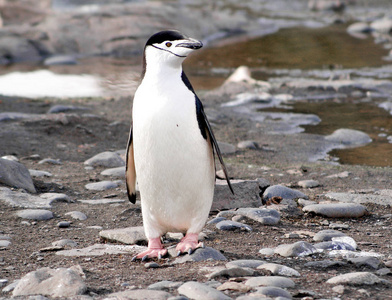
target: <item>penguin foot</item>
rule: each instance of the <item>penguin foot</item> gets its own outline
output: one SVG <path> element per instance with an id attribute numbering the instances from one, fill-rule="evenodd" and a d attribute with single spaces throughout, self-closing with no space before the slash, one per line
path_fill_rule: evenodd
<path id="1" fill-rule="evenodd" d="M 204 243 L 198 241 L 198 234 L 196 233 L 187 233 L 184 238 L 182 238 L 180 243 L 176 246 L 177 253 L 177 257 L 183 253 L 187 253 L 190 255 L 198 248 L 204 248 Z"/>
<path id="2" fill-rule="evenodd" d="M 148 248 L 147 250 L 140 253 L 132 258 L 131 261 L 135 261 L 139 259 L 141 259 L 142 262 L 145 261 L 150 258 L 156 258 L 160 259 L 166 255 L 168 250 L 164 248 L 161 242 L 160 238 L 151 238 L 153 239 L 149 239 Z"/>

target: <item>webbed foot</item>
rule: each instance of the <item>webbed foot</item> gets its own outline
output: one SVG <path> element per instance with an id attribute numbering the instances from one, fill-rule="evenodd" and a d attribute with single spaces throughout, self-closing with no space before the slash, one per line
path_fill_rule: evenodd
<path id="1" fill-rule="evenodd" d="M 187 233 L 181 240 L 181 242 L 176 246 L 177 256 L 181 255 L 183 253 L 187 253 L 190 255 L 198 248 L 204 248 L 204 243 L 198 241 L 198 234 L 196 233 Z"/>
<path id="2" fill-rule="evenodd" d="M 131 261 L 135 261 L 140 258 L 142 262 L 145 261 L 150 258 L 156 258 L 160 259 L 166 255 L 167 253 L 167 249 L 163 248 L 160 237 L 159 238 L 155 238 L 149 239 L 148 246 L 148 250 L 144 251 L 133 257 Z"/>

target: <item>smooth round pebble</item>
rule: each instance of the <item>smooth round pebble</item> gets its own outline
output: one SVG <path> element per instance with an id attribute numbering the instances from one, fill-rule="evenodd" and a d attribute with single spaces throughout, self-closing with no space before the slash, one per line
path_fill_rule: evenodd
<path id="1" fill-rule="evenodd" d="M 311 212 L 328 217 L 335 218 L 356 218 L 364 216 L 367 212 L 366 207 L 360 204 L 354 203 L 330 203 L 326 204 L 317 204 L 305 206 L 303 209 L 304 212 Z"/>
<path id="2" fill-rule="evenodd" d="M 82 221 L 86 220 L 87 218 L 87 216 L 83 213 L 79 211 L 73 211 L 71 212 L 65 213 L 65 215 L 68 215 L 75 219 Z"/>
<path id="3" fill-rule="evenodd" d="M 298 185 L 303 188 L 314 188 L 320 186 L 320 183 L 318 181 L 314 180 L 303 180 L 298 182 Z"/>
<path id="4" fill-rule="evenodd" d="M 53 218 L 54 217 L 52 212 L 48 210 L 34 209 L 27 209 L 19 211 L 15 214 L 20 217 L 24 219 L 35 220 L 41 221 L 42 220 L 48 220 Z"/>
<path id="5" fill-rule="evenodd" d="M 70 226 L 70 222 L 64 221 L 59 222 L 57 225 L 59 228 L 69 228 Z"/>
<path id="6" fill-rule="evenodd" d="M 273 298 L 281 297 L 289 299 L 292 299 L 292 297 L 290 293 L 284 289 L 278 287 L 274 287 L 268 286 L 270 287 L 261 287 L 256 289 L 258 290 L 254 293 L 250 294 L 251 295 L 262 295 Z"/>
<path id="7" fill-rule="evenodd" d="M 335 237 L 342 237 L 347 235 L 342 232 L 334 230 L 323 230 L 318 232 L 317 232 L 313 238 L 314 241 L 319 242 L 330 241 Z"/>
<path id="8" fill-rule="evenodd" d="M 252 228 L 248 225 L 238 222 L 228 220 L 224 220 L 216 224 L 216 228 L 220 230 L 228 231 L 232 231 L 238 229 L 244 229 L 248 231 L 252 231 Z"/>
<path id="9" fill-rule="evenodd" d="M 101 182 L 96 182 L 87 184 L 86 183 L 85 188 L 89 190 L 103 191 L 115 188 L 119 187 L 117 186 L 119 185 L 115 182 L 109 181 L 99 181 Z"/>

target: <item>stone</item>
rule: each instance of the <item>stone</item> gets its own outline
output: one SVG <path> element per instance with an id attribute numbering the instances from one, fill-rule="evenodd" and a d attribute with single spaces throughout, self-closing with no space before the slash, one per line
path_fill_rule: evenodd
<path id="1" fill-rule="evenodd" d="M 303 180 L 298 182 L 298 185 L 303 188 L 314 188 L 320 186 L 320 183 L 316 180 Z"/>
<path id="2" fill-rule="evenodd" d="M 46 158 L 41 160 L 37 163 L 40 164 L 45 164 L 58 165 L 62 165 L 61 161 L 58 159 Z"/>
<path id="3" fill-rule="evenodd" d="M 157 282 L 148 286 L 147 289 L 152 290 L 164 290 L 168 291 L 171 289 L 176 289 L 184 283 L 182 282 L 176 282 L 164 280 L 163 281 Z"/>
<path id="4" fill-rule="evenodd" d="M 247 217 L 248 218 L 258 222 L 264 225 L 275 225 L 279 223 L 280 219 L 280 213 L 277 211 L 273 209 L 260 208 L 240 208 L 235 212 L 239 215 L 242 215 Z"/>
<path id="5" fill-rule="evenodd" d="M 4 240 L 0 239 L 0 248 L 6 248 L 12 243 L 8 240 Z"/>
<path id="6" fill-rule="evenodd" d="M 8 188 L 0 186 L 0 200 L 13 207 L 30 208 L 50 208 L 50 201 L 37 196 L 22 192 L 18 191 L 13 191 Z"/>
<path id="7" fill-rule="evenodd" d="M 392 205 L 392 195 L 388 191 L 390 190 L 381 190 L 374 194 L 368 194 L 346 193 L 329 193 L 325 194 L 326 197 L 340 202 L 351 203 L 364 204 L 369 203 L 376 204 L 384 206 Z"/>
<path id="8" fill-rule="evenodd" d="M 290 279 L 285 277 L 279 276 L 260 276 L 258 277 L 254 277 L 247 280 L 246 279 L 245 285 L 247 285 L 253 288 L 259 287 L 262 286 L 273 286 L 283 288 L 291 288 L 295 287 L 295 282 Z"/>
<path id="9" fill-rule="evenodd" d="M 0 288 L 2 288 L 8 284 L 8 280 L 6 279 L 0 279 Z"/>
<path id="10" fill-rule="evenodd" d="M 315 253 L 317 253 L 317 249 L 314 246 L 307 242 L 303 241 L 298 241 L 298 242 L 291 244 L 285 244 L 277 246 L 274 251 L 275 253 L 285 257 L 301 257 L 311 255 Z"/>
<path id="11" fill-rule="evenodd" d="M 126 299 L 139 300 L 151 299 L 158 300 L 165 300 L 169 299 L 172 295 L 170 293 L 163 291 L 156 290 L 142 289 L 137 289 L 135 290 L 129 290 L 113 293 L 108 295 L 107 294 L 105 298 L 102 299 L 111 300 L 122 300 Z"/>
<path id="12" fill-rule="evenodd" d="M 348 178 L 351 174 L 351 173 L 347 171 L 346 171 L 339 173 L 330 175 L 325 178 L 341 178 L 339 179 Z"/>
<path id="13" fill-rule="evenodd" d="M 31 177 L 39 178 L 44 177 L 51 177 L 53 176 L 50 172 L 38 170 L 34 170 L 30 169 L 28 170 L 29 172 Z"/>
<path id="14" fill-rule="evenodd" d="M 212 273 L 208 276 L 209 279 L 213 279 L 221 277 L 227 277 L 225 278 L 234 277 L 238 277 L 253 276 L 254 272 L 255 273 L 253 269 L 248 268 L 236 267 L 233 267 L 229 268 L 216 271 Z"/>
<path id="15" fill-rule="evenodd" d="M 110 199 L 103 199 L 85 200 L 78 200 L 79 202 L 92 205 L 96 205 L 105 204 L 103 205 L 111 204 L 115 204 L 127 202 L 127 200 L 112 198 Z"/>
<path id="16" fill-rule="evenodd" d="M 54 55 L 45 59 L 43 63 L 47 66 L 56 65 L 76 65 L 77 63 L 77 61 L 75 57 L 70 55 Z"/>
<path id="17" fill-rule="evenodd" d="M 327 242 L 322 242 L 314 244 L 314 246 L 316 249 L 329 250 L 346 250 L 355 251 L 355 248 L 354 248 L 349 244 L 341 242 L 329 241 L 325 241 Z"/>
<path id="18" fill-rule="evenodd" d="M 250 296 L 262 295 L 268 297 L 269 297 L 276 299 L 280 299 L 278 298 L 285 299 L 292 299 L 292 298 L 291 294 L 284 289 L 278 287 L 274 287 L 271 286 L 267 287 L 259 287 L 256 292 L 250 294 Z"/>
<path id="19" fill-rule="evenodd" d="M 368 285 L 381 284 L 390 285 L 392 284 L 388 281 L 383 279 L 381 279 L 377 276 L 369 272 L 351 272 L 353 273 L 348 273 L 339 275 L 331 278 L 326 281 L 328 284 L 332 284 L 336 285 L 340 284 L 345 285 L 356 285 L 354 286 Z"/>
<path id="20" fill-rule="evenodd" d="M 392 19 L 388 18 L 383 18 L 373 21 L 370 25 L 371 29 L 372 29 L 378 32 L 388 34 L 392 32 Z"/>
<path id="21" fill-rule="evenodd" d="M 318 204 L 314 201 L 302 199 L 298 199 L 297 203 L 301 206 L 304 207 L 309 205 Z"/>
<path id="22" fill-rule="evenodd" d="M 125 178 L 125 166 L 120 166 L 122 167 L 119 167 L 107 169 L 101 172 L 101 175 L 105 176 L 109 176 L 119 178 Z"/>
<path id="23" fill-rule="evenodd" d="M 238 267 L 247 268 L 256 268 L 261 265 L 266 263 L 265 261 L 261 260 L 251 260 L 243 259 L 241 260 L 237 260 L 231 261 L 226 264 L 226 268 Z"/>
<path id="24" fill-rule="evenodd" d="M 31 220 L 35 220 L 39 221 L 52 219 L 54 217 L 52 212 L 48 210 L 38 209 L 26 209 L 17 212 L 16 215 L 21 218 Z"/>
<path id="25" fill-rule="evenodd" d="M 54 297 L 70 297 L 78 295 L 81 295 L 87 291 L 87 287 L 81 277 L 76 272 L 69 268 L 68 269 L 64 268 L 52 269 L 45 267 L 29 273 L 24 276 L 18 283 L 13 291 L 13 296 L 37 295 L 37 294 Z"/>
<path id="26" fill-rule="evenodd" d="M 29 172 L 27 168 L 21 163 L 6 159 L 0 158 L 0 182 L 8 186 L 18 188 L 24 189 L 31 193 L 37 193 L 35 188 Z"/>
<path id="27" fill-rule="evenodd" d="M 85 187 L 86 189 L 96 191 L 103 191 L 116 188 L 118 187 L 118 184 L 116 182 L 110 181 L 99 181 L 101 182 L 97 182 L 86 184 Z"/>
<path id="28" fill-rule="evenodd" d="M 271 271 L 272 275 L 275 275 L 289 277 L 295 276 L 293 277 L 299 277 L 300 275 L 300 273 L 294 269 L 280 264 L 271 263 L 267 263 L 259 266 L 257 269 L 262 269 L 266 270 Z"/>
<path id="29" fill-rule="evenodd" d="M 226 218 L 222 217 L 216 217 L 211 220 L 206 223 L 208 224 L 216 224 L 222 221 L 227 220 Z"/>
<path id="30" fill-rule="evenodd" d="M 371 26 L 368 23 L 364 22 L 356 22 L 347 27 L 347 31 L 350 33 L 370 33 L 372 30 Z"/>
<path id="31" fill-rule="evenodd" d="M 204 248 L 199 248 L 194 251 L 191 255 L 187 254 L 184 255 L 177 258 L 174 262 L 175 264 L 180 263 L 184 263 L 189 261 L 193 262 L 210 261 L 225 261 L 227 260 L 225 256 L 220 252 L 210 247 L 206 247 Z"/>
<path id="32" fill-rule="evenodd" d="M 131 227 L 115 229 L 104 230 L 99 232 L 99 236 L 105 240 L 109 241 L 110 242 L 119 242 L 125 244 L 131 245 L 141 243 L 147 242 L 148 241 L 145 235 L 143 226 L 138 226 L 140 227 Z"/>
<path id="33" fill-rule="evenodd" d="M 84 107 L 69 105 L 53 105 L 47 112 L 48 114 L 55 113 L 62 113 L 80 111 L 85 111 L 89 109 L 85 107 Z"/>
<path id="34" fill-rule="evenodd" d="M 154 262 L 149 262 L 144 265 L 146 269 L 153 268 L 159 268 L 160 266 L 158 263 Z"/>
<path id="35" fill-rule="evenodd" d="M 220 149 L 222 155 L 227 155 L 232 154 L 236 152 L 236 147 L 234 145 L 227 143 L 222 142 L 218 142 L 218 145 Z"/>
<path id="36" fill-rule="evenodd" d="M 112 168 L 124 166 L 125 164 L 124 160 L 116 153 L 114 152 L 107 151 L 98 154 L 89 159 L 84 162 L 85 165 L 95 167 L 100 166 L 108 168 Z"/>
<path id="37" fill-rule="evenodd" d="M 303 207 L 303 212 L 310 212 L 321 215 L 326 217 L 335 218 L 358 218 L 363 216 L 368 213 L 366 207 L 360 204 L 352 203 L 329 203 L 327 204 L 318 204 L 310 205 Z"/>
<path id="38" fill-rule="evenodd" d="M 51 204 L 54 202 L 64 202 L 69 203 L 73 202 L 69 196 L 63 193 L 44 193 L 39 195 L 41 198 L 46 200 Z"/>
<path id="39" fill-rule="evenodd" d="M 316 269 L 326 269 L 332 267 L 335 269 L 336 269 L 336 267 L 348 265 L 344 262 L 340 261 L 324 260 L 320 260 L 322 261 L 311 261 L 304 264 L 304 267 Z"/>
<path id="40" fill-rule="evenodd" d="M 95 244 L 86 248 L 76 249 L 64 250 L 56 252 L 56 255 L 59 255 L 71 257 L 99 256 L 106 255 L 111 255 L 126 254 L 135 255 L 140 252 L 146 250 L 146 247 L 135 245 L 129 246 L 119 245 L 99 244 Z"/>
<path id="41" fill-rule="evenodd" d="M 219 286 L 217 288 L 218 291 L 223 291 L 228 290 L 237 291 L 242 293 L 246 293 L 250 291 L 252 288 L 249 286 L 244 285 L 246 284 L 230 281 L 228 281 Z"/>
<path id="42" fill-rule="evenodd" d="M 74 241 L 69 239 L 63 239 L 56 241 L 52 242 L 52 246 L 55 247 L 63 247 L 67 246 L 71 247 L 75 247 L 77 246 L 77 242 Z"/>
<path id="43" fill-rule="evenodd" d="M 335 237 L 342 237 L 347 235 L 342 232 L 334 230 L 322 230 L 318 232 L 317 232 L 313 238 L 314 241 L 319 242 L 330 241 Z"/>
<path id="44" fill-rule="evenodd" d="M 357 245 L 356 241 L 352 238 L 348 236 L 339 236 L 337 237 L 332 237 L 332 242 L 345 244 L 350 246 L 355 250 L 357 249 Z"/>
<path id="45" fill-rule="evenodd" d="M 242 141 L 238 143 L 237 146 L 240 149 L 250 149 L 255 150 L 259 148 L 257 143 L 254 141 Z"/>
<path id="46" fill-rule="evenodd" d="M 381 276 L 392 275 L 392 270 L 388 268 L 382 268 L 380 269 L 379 269 L 375 272 L 377 276 L 378 275 Z"/>
<path id="47" fill-rule="evenodd" d="M 275 254 L 274 250 L 276 249 L 274 248 L 264 248 L 262 249 L 261 249 L 257 252 L 260 252 L 258 253 L 264 256 L 273 256 Z"/>
<path id="48" fill-rule="evenodd" d="M 379 259 L 374 257 L 356 257 L 354 258 L 348 258 L 347 261 L 353 264 L 357 267 L 361 267 L 364 266 L 369 267 L 373 269 L 378 269 L 378 268 L 380 264 L 381 263 Z"/>
<path id="49" fill-rule="evenodd" d="M 234 196 L 228 187 L 226 180 L 216 180 L 215 188 L 214 193 L 214 197 L 211 210 L 214 211 L 219 211 L 229 209 L 244 207 L 258 207 L 262 205 L 259 193 L 260 193 L 259 188 L 258 182 L 255 180 L 231 180 L 231 184 L 235 193 Z"/>
<path id="50" fill-rule="evenodd" d="M 362 146 L 367 144 L 371 142 L 373 140 L 365 133 L 357 130 L 349 129 L 339 129 L 334 131 L 331 135 L 326 136 L 325 138 L 327 141 L 339 144 L 341 147 L 346 148 Z"/>
<path id="51" fill-rule="evenodd" d="M 71 216 L 74 219 L 78 220 L 83 221 L 87 219 L 87 216 L 83 213 L 79 211 L 72 211 L 64 214 L 67 216 Z"/>
<path id="52" fill-rule="evenodd" d="M 308 199 L 308 196 L 307 196 L 301 192 L 290 188 L 279 185 L 274 185 L 269 187 L 264 191 L 263 196 L 263 201 L 267 201 L 274 197 L 280 197 L 283 199 L 296 199 L 300 198 L 304 199 Z"/>
<path id="53" fill-rule="evenodd" d="M 56 225 L 60 228 L 69 228 L 71 224 L 71 223 L 66 221 L 62 221 L 60 222 Z"/>
<path id="54" fill-rule="evenodd" d="M 187 297 L 191 299 L 202 300 L 206 299 L 213 300 L 226 300 L 232 299 L 228 296 L 227 296 L 223 293 L 213 288 L 208 286 L 205 284 L 193 281 L 190 281 L 185 283 L 178 288 L 178 293 Z"/>
<path id="55" fill-rule="evenodd" d="M 229 220 L 225 220 L 216 224 L 216 228 L 220 230 L 229 231 L 237 230 L 239 229 L 243 229 L 247 231 L 252 231 L 252 228 L 248 225 L 242 223 Z"/>

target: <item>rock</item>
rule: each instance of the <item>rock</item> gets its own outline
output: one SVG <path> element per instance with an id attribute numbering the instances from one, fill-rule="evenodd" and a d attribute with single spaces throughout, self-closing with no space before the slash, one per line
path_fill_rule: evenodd
<path id="1" fill-rule="evenodd" d="M 348 25 L 347 31 L 350 33 L 370 33 L 372 30 L 371 26 L 368 23 L 364 22 L 357 22 L 355 23 L 354 23 L 349 26 Z"/>
<path id="2" fill-rule="evenodd" d="M 8 284 L 8 280 L 6 279 L 0 279 L 0 288 L 2 288 Z"/>
<path id="3" fill-rule="evenodd" d="M 248 231 L 252 231 L 252 228 L 248 225 L 238 222 L 228 220 L 224 220 L 216 224 L 216 228 L 220 230 L 229 231 L 231 231 L 239 229 L 243 229 Z"/>
<path id="4" fill-rule="evenodd" d="M 352 203 L 331 203 L 329 204 L 317 204 L 305 206 L 303 209 L 304 212 L 310 212 L 328 217 L 335 218 L 358 218 L 363 216 L 367 214 L 367 210 L 366 207 L 360 204 Z"/>
<path id="5" fill-rule="evenodd" d="M 86 220 L 87 218 L 87 216 L 83 213 L 79 211 L 73 211 L 71 212 L 65 213 L 65 215 L 69 215 L 70 216 L 74 219 L 76 219 L 82 221 Z"/>
<path id="6" fill-rule="evenodd" d="M 80 249 L 76 249 L 64 250 L 56 252 L 56 255 L 60 255 L 73 257 L 96 256 L 126 254 L 135 255 L 140 252 L 146 249 L 146 247 L 139 246 L 135 245 L 129 246 L 118 245 L 100 244 L 96 244 L 94 245 Z"/>
<path id="7" fill-rule="evenodd" d="M 105 240 L 106 240 L 110 242 L 118 242 L 131 245 L 146 242 L 148 241 L 145 235 L 143 226 L 139 226 L 141 227 L 131 227 L 116 229 L 104 230 L 100 232 L 99 231 L 99 236 Z"/>
<path id="8" fill-rule="evenodd" d="M 298 199 L 298 201 L 297 201 L 300 206 L 304 207 L 309 205 L 318 204 L 314 201 L 302 199 Z"/>
<path id="9" fill-rule="evenodd" d="M 244 260 L 239 260 L 231 261 L 226 264 L 226 268 L 238 267 L 247 268 L 256 268 L 261 265 L 266 263 L 265 261 L 261 260 L 250 260 L 242 259 Z"/>
<path id="10" fill-rule="evenodd" d="M 240 208 L 235 212 L 239 215 L 242 215 L 253 220 L 265 225 L 275 225 L 279 223 L 280 219 L 280 213 L 277 211 L 273 209 L 269 209 L 263 208 L 260 209 L 256 208 Z"/>
<path id="11" fill-rule="evenodd" d="M 176 282 L 164 280 L 164 281 L 157 282 L 148 286 L 147 289 L 152 290 L 164 290 L 168 291 L 175 288 L 176 289 L 184 283 L 182 282 Z"/>
<path id="12" fill-rule="evenodd" d="M 92 205 L 109 204 L 114 204 L 127 202 L 126 200 L 120 199 L 110 198 L 112 199 L 103 199 L 85 200 L 79 200 L 79 202 Z"/>
<path id="13" fill-rule="evenodd" d="M 240 149 L 251 149 L 255 150 L 259 148 L 257 143 L 254 141 L 242 141 L 238 143 L 237 146 Z"/>
<path id="14" fill-rule="evenodd" d="M 73 65 L 77 64 L 77 61 L 75 57 L 70 55 L 54 55 L 49 57 L 44 60 L 44 65 L 48 66 L 55 65 Z"/>
<path id="15" fill-rule="evenodd" d="M 308 7 L 310 10 L 317 11 L 340 11 L 344 10 L 345 6 L 346 6 L 345 1 L 335 0 L 309 0 L 308 3 Z"/>
<path id="16" fill-rule="evenodd" d="M 383 279 L 381 279 L 375 275 L 369 272 L 354 272 L 352 273 L 348 273 L 336 276 L 331 278 L 326 281 L 329 284 L 331 284 L 338 285 L 336 284 L 351 285 L 359 286 L 364 285 L 368 285 L 381 284 L 390 285 L 392 284 L 388 281 Z"/>
<path id="17" fill-rule="evenodd" d="M 85 188 L 89 190 L 99 191 L 103 191 L 115 188 L 119 187 L 117 186 L 119 185 L 115 182 L 111 181 L 99 181 L 101 182 L 96 182 L 87 184 L 86 183 Z"/>
<path id="18" fill-rule="evenodd" d="M 259 266 L 257 269 L 262 269 L 272 271 L 270 272 L 274 275 L 289 277 L 293 276 L 295 277 L 299 277 L 300 275 L 300 273 L 294 269 L 283 265 L 272 263 L 267 263 Z"/>
<path id="19" fill-rule="evenodd" d="M 48 210 L 38 209 L 26 209 L 24 210 L 19 211 L 15 214 L 19 217 L 25 219 L 42 221 L 43 220 L 48 220 L 53 218 L 54 217 L 52 212 Z"/>
<path id="20" fill-rule="evenodd" d="M 18 283 L 13 292 L 13 296 L 37 295 L 37 294 L 55 297 L 70 297 L 83 294 L 87 291 L 87 287 L 80 276 L 76 272 L 69 268 L 68 269 L 64 268 L 52 269 L 45 267 L 29 273 L 22 278 Z"/>
<path id="21" fill-rule="evenodd" d="M 370 25 L 371 29 L 372 29 L 378 32 L 388 34 L 392 32 L 392 19 L 388 18 L 384 18 L 382 19 L 376 20 L 371 23 Z"/>
<path id="22" fill-rule="evenodd" d="M 339 231 L 333 230 L 322 230 L 318 232 L 317 232 L 315 236 L 313 238 L 314 241 L 319 242 L 330 241 L 335 237 L 343 237 L 347 235 Z"/>
<path id="23" fill-rule="evenodd" d="M 210 279 L 214 279 L 220 277 L 224 277 L 228 278 L 231 277 L 238 277 L 253 276 L 254 272 L 255 271 L 249 268 L 236 267 L 232 267 L 230 268 L 224 269 L 216 271 L 212 273 L 207 277 Z"/>
<path id="24" fill-rule="evenodd" d="M 74 241 L 69 239 L 63 239 L 56 241 L 52 242 L 52 246 L 55 247 L 63 247 L 67 246 L 71 247 L 75 247 L 77 246 L 77 242 Z"/>
<path id="25" fill-rule="evenodd" d="M 85 111 L 89 109 L 85 107 L 74 106 L 70 105 L 53 105 L 47 112 L 48 114 L 55 113 L 62 113 L 80 111 Z"/>
<path id="26" fill-rule="evenodd" d="M 298 199 L 296 198 L 308 199 L 308 196 L 299 191 L 291 189 L 290 188 L 279 185 L 274 185 L 269 187 L 264 191 L 263 196 L 263 201 L 267 201 L 274 197 L 280 197 L 283 199 Z"/>
<path id="27" fill-rule="evenodd" d="M 120 166 L 122 167 L 119 167 L 107 169 L 101 172 L 101 175 L 114 177 L 119 178 L 125 178 L 125 166 Z"/>
<path id="28" fill-rule="evenodd" d="M 263 286 L 273 286 L 283 288 L 291 288 L 295 287 L 295 283 L 290 279 L 285 277 L 279 276 L 261 276 L 257 277 L 254 277 L 247 280 L 246 279 L 245 285 L 247 285 L 253 288 Z"/>
<path id="29" fill-rule="evenodd" d="M 29 172 L 31 177 L 36 177 L 40 178 L 41 177 L 52 177 L 53 175 L 49 172 L 38 170 L 34 170 L 30 169 L 28 170 Z"/>
<path id="30" fill-rule="evenodd" d="M 354 203 L 363 204 L 369 203 L 376 204 L 384 206 L 392 205 L 392 194 L 389 194 L 388 190 L 381 190 L 376 194 L 367 194 L 345 193 L 329 193 L 325 194 L 325 196 L 331 199 L 336 200 L 342 202 Z"/>
<path id="31" fill-rule="evenodd" d="M 35 188 L 29 172 L 27 168 L 22 164 L 18 162 L 13 161 L 1 158 L 0 159 L 0 182 L 8 186 L 18 188 L 24 189 L 31 193 L 37 193 Z"/>
<path id="32" fill-rule="evenodd" d="M 327 178 L 339 178 L 341 179 L 349 177 L 350 174 L 351 176 L 351 173 L 349 172 L 345 171 L 337 174 L 333 174 L 326 177 Z"/>
<path id="33" fill-rule="evenodd" d="M 352 238 L 348 236 L 340 236 L 336 237 L 332 237 L 332 242 L 338 243 L 342 243 L 348 245 L 349 245 L 354 249 L 356 250 L 357 249 L 357 245 L 356 241 Z"/>
<path id="34" fill-rule="evenodd" d="M 329 241 L 325 241 L 327 242 L 322 242 L 314 244 L 314 246 L 316 249 L 329 250 L 346 250 L 355 251 L 355 248 L 354 248 L 349 244 L 341 242 Z"/>
<path id="35" fill-rule="evenodd" d="M 255 296 L 262 295 L 268 297 L 270 297 L 276 299 L 292 299 L 291 294 L 285 290 L 281 288 L 277 287 L 259 287 L 256 292 L 250 294 L 250 296 Z"/>
<path id="36" fill-rule="evenodd" d="M 329 229 L 330 228 L 334 230 L 346 230 L 350 229 L 350 226 L 348 224 L 334 223 L 330 223 L 329 225 Z"/>
<path id="37" fill-rule="evenodd" d="M 41 46 L 37 47 L 40 43 L 36 41 L 38 43 L 32 43 L 28 38 L 15 34 L 4 32 L 0 37 L 0 64 L 9 64 L 19 62 L 31 61 L 35 62 L 39 62 L 41 58 L 40 52 L 41 52 L 39 48 L 45 49 Z"/>
<path id="38" fill-rule="evenodd" d="M 40 164 L 45 164 L 58 165 L 62 165 L 61 161 L 58 159 L 46 158 L 41 160 L 37 163 Z"/>
<path id="39" fill-rule="evenodd" d="M 222 217 L 216 217 L 211 220 L 206 223 L 208 224 L 216 224 L 222 221 L 227 220 L 226 218 Z"/>
<path id="40" fill-rule="evenodd" d="M 16 156 L 12 155 L 7 155 L 3 156 L 0 158 L 16 162 L 19 162 L 19 160 Z"/>
<path id="41" fill-rule="evenodd" d="M 146 269 L 153 268 L 159 268 L 160 266 L 158 263 L 154 262 L 149 262 L 144 265 Z"/>
<path id="42" fill-rule="evenodd" d="M 47 200 L 49 204 L 52 204 L 54 202 L 62 202 L 71 203 L 73 202 L 68 195 L 67 195 L 63 193 L 44 193 L 39 195 L 41 198 Z"/>
<path id="43" fill-rule="evenodd" d="M 235 193 L 235 195 L 233 195 L 228 187 L 226 180 L 216 180 L 214 195 L 214 197 L 211 210 L 214 211 L 244 207 L 258 207 L 262 205 L 259 193 L 259 186 L 257 180 L 232 180 L 231 183 Z"/>
<path id="44" fill-rule="evenodd" d="M 236 147 L 234 145 L 227 143 L 222 142 L 218 142 L 218 145 L 220 149 L 222 155 L 226 155 L 235 153 L 236 151 Z"/>
<path id="45" fill-rule="evenodd" d="M 377 276 L 378 275 L 381 276 L 392 275 L 392 270 L 388 268 L 382 268 L 380 269 L 375 272 Z"/>
<path id="46" fill-rule="evenodd" d="M 286 244 L 280 245 L 276 247 L 274 252 L 282 256 L 287 257 L 301 257 L 311 255 L 315 253 L 317 253 L 317 249 L 314 246 L 307 242 L 301 241 L 291 244 Z"/>
<path id="47" fill-rule="evenodd" d="M 261 249 L 257 252 L 260 252 L 258 253 L 264 256 L 273 256 L 275 254 L 274 250 L 276 249 L 274 248 L 264 248 L 262 249 Z"/>
<path id="48" fill-rule="evenodd" d="M 250 291 L 252 288 L 249 286 L 244 285 L 246 284 L 230 281 L 228 281 L 217 287 L 218 292 L 219 291 L 223 291 L 228 290 L 237 291 L 242 293 L 246 293 Z"/>
<path id="49" fill-rule="evenodd" d="M 198 299 L 202 300 L 206 299 L 215 300 L 226 300 L 232 299 L 223 293 L 217 290 L 202 283 L 197 282 L 193 281 L 190 281 L 185 283 L 178 288 L 178 293 L 187 297 L 191 299 Z"/>
<path id="50" fill-rule="evenodd" d="M 314 188 L 320 186 L 320 183 L 318 181 L 314 180 L 303 180 L 298 182 L 298 185 L 303 188 Z"/>
<path id="51" fill-rule="evenodd" d="M 98 154 L 91 158 L 85 161 L 84 164 L 88 166 L 94 166 L 92 167 L 100 166 L 108 168 L 112 168 L 124 166 L 125 164 L 124 160 L 116 153 L 107 151 L 108 152 L 103 152 Z"/>
<path id="52" fill-rule="evenodd" d="M 123 300 L 127 299 L 138 300 L 152 299 L 157 300 L 165 300 L 169 299 L 172 295 L 170 293 L 163 291 L 154 290 L 142 289 L 137 289 L 135 290 L 129 290 L 113 293 L 108 295 L 107 294 L 105 298 L 102 299 L 111 300 Z"/>
<path id="53" fill-rule="evenodd" d="M 216 250 L 210 247 L 206 247 L 204 248 L 199 248 L 194 251 L 191 255 L 187 254 L 177 258 L 174 262 L 175 264 L 180 263 L 184 263 L 188 261 L 194 262 L 207 261 L 225 261 L 227 260 L 225 256 L 223 254 Z M 169 252 L 170 254 L 170 249 Z"/>
<path id="54" fill-rule="evenodd" d="M 71 223 L 66 221 L 62 221 L 60 222 L 56 225 L 60 228 L 66 228 L 70 227 Z"/>
<path id="55" fill-rule="evenodd" d="M 365 133 L 357 130 L 347 129 L 339 129 L 335 131 L 330 135 L 326 136 L 325 138 L 327 141 L 339 144 L 344 148 L 356 147 L 365 145 L 371 142 L 373 140 Z"/>
<path id="56" fill-rule="evenodd" d="M 47 200 L 40 197 L 21 192 L 17 191 L 13 191 L 8 188 L 0 186 L 0 201 L 4 201 L 5 203 L 14 207 L 29 208 L 50 208 L 50 200 Z"/>
<path id="57" fill-rule="evenodd" d="M 348 258 L 347 261 L 354 264 L 356 267 L 360 267 L 364 266 L 369 267 L 377 270 L 381 262 L 380 261 L 380 260 L 374 257 L 357 257 L 355 258 Z"/>
<path id="58" fill-rule="evenodd" d="M 0 248 L 6 248 L 12 243 L 8 240 L 4 240 L 0 239 Z"/>
<path id="59" fill-rule="evenodd" d="M 332 267 L 335 269 L 337 268 L 335 267 L 343 266 L 347 265 L 347 264 L 341 261 L 323 260 L 319 261 L 311 261 L 304 264 L 304 267 L 318 269 L 326 269 Z"/>

